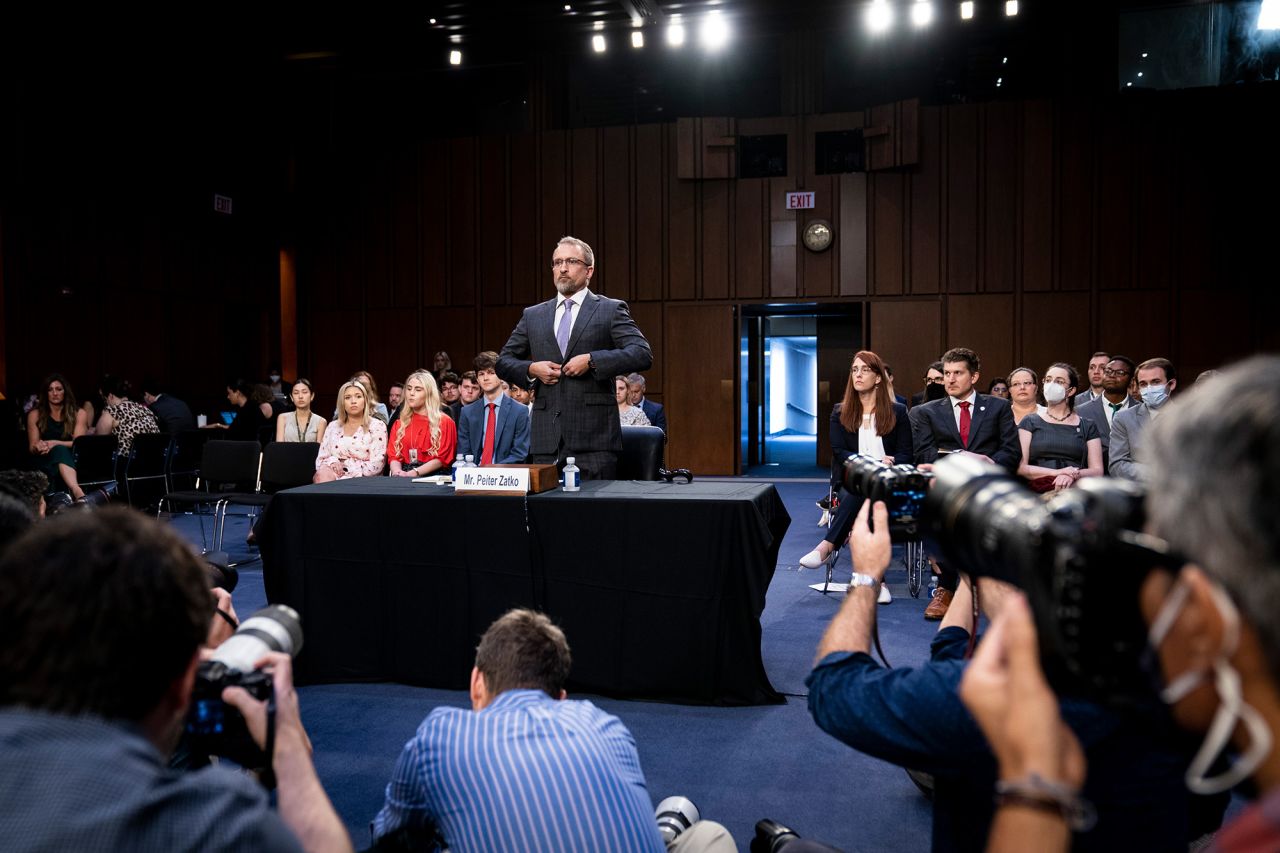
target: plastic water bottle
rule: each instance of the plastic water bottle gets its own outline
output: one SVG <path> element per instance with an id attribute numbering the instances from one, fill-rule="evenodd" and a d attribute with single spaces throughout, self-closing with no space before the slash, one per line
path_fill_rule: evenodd
<path id="1" fill-rule="evenodd" d="M 580 488 L 580 471 L 575 462 L 575 457 L 567 457 L 566 462 L 567 463 L 563 471 L 563 490 L 567 492 L 577 492 Z"/>
<path id="2" fill-rule="evenodd" d="M 459 472 L 465 465 L 464 457 L 460 454 L 458 454 L 455 459 L 452 472 L 453 484 L 456 488 L 459 478 Z"/>
<path id="3" fill-rule="evenodd" d="M 464 467 L 471 468 L 477 467 L 474 460 L 474 456 L 470 454 L 465 456 L 465 460 Z"/>

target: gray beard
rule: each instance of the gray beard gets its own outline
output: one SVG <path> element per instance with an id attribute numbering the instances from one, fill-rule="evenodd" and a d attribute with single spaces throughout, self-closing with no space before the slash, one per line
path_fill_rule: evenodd
<path id="1" fill-rule="evenodd" d="M 581 286 L 575 286 L 573 281 L 562 281 L 558 279 L 555 282 L 555 286 L 558 293 L 563 296 L 571 296 L 575 294 L 586 286 L 586 282 L 583 282 Z"/>

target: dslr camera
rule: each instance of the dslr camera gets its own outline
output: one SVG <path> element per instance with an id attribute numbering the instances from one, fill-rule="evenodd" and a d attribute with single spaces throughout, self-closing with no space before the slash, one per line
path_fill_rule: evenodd
<path id="1" fill-rule="evenodd" d="M 1181 565 L 1161 540 L 1143 533 L 1145 491 L 1135 482 L 1110 478 L 1086 478 L 1070 489 L 1043 496 L 1033 491 L 1025 480 L 972 456 L 957 454 L 938 461 L 924 507 L 925 533 L 931 551 L 956 568 L 975 577 L 990 577 L 1016 585 L 1025 594 L 1037 626 L 1042 666 L 1051 684 L 1062 693 L 1086 697 L 1120 708 L 1145 704 L 1154 695 L 1141 661 L 1147 644 L 1147 629 L 1137 604 L 1141 585 L 1153 567 Z"/>
<path id="2" fill-rule="evenodd" d="M 888 509 L 891 541 L 896 542 L 918 541 L 922 535 L 921 518 L 933 475 L 908 464 L 887 465 L 881 460 L 862 455 L 853 455 L 845 461 L 843 473 L 843 486 L 851 493 L 860 495 L 869 501 L 883 501 Z"/>
<path id="3" fill-rule="evenodd" d="M 226 687 L 240 686 L 256 699 L 271 702 L 274 695 L 272 676 L 253 667 L 265 653 L 276 651 L 295 656 L 302 646 L 300 618 L 296 611 L 286 605 L 273 605 L 258 611 L 240 624 L 235 633 L 215 650 L 212 659 L 204 661 L 198 667 L 190 707 L 185 725 L 186 745 L 194 766 L 203 766 L 214 755 L 226 758 L 248 769 L 265 769 L 270 767 L 270 757 L 253 739 L 240 712 L 222 701 L 222 692 Z M 268 725 L 274 725 L 273 706 L 269 703 Z"/>

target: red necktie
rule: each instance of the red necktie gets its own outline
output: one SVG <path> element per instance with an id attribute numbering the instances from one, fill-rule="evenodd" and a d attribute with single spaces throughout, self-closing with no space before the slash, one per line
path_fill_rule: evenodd
<path id="1" fill-rule="evenodd" d="M 493 462 L 495 438 L 495 427 L 496 423 L 495 404 L 491 402 L 487 404 L 489 411 L 487 417 L 483 451 L 481 458 L 481 465 L 489 465 Z"/>
<path id="2" fill-rule="evenodd" d="M 969 410 L 970 403 L 966 401 L 958 403 L 961 410 L 959 425 L 959 431 L 962 442 L 967 449 L 969 441 L 971 422 L 971 418 Z"/>

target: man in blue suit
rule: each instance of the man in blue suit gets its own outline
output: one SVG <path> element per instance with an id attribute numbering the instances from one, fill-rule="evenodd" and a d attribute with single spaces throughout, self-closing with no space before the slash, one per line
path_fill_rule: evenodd
<path id="1" fill-rule="evenodd" d="M 646 399 L 646 381 L 643 375 L 638 373 L 631 373 L 626 378 L 628 389 L 628 396 L 630 404 L 641 408 L 651 424 L 658 427 L 667 433 L 667 422 L 663 405 Z"/>
<path id="2" fill-rule="evenodd" d="M 516 464 L 525 462 L 529 454 L 530 440 L 530 418 L 528 408 L 519 404 L 503 393 L 501 381 L 496 374 L 498 355 L 490 350 L 479 354 L 474 360 L 477 381 L 483 393 L 479 399 L 462 407 L 458 425 L 457 453 L 464 456 L 470 454 L 478 464 Z"/>

